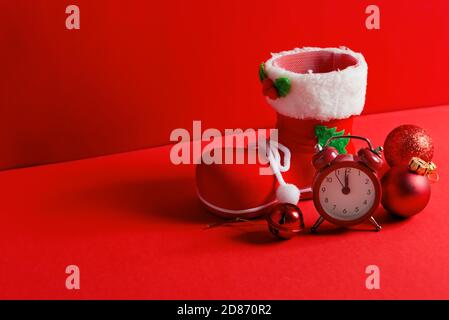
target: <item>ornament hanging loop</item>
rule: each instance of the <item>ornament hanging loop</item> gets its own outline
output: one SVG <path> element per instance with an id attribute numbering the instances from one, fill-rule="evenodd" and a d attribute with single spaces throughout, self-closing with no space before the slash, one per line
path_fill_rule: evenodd
<path id="1" fill-rule="evenodd" d="M 427 175 L 427 176 L 430 182 L 435 183 L 439 181 L 439 174 L 436 172 L 432 172 Z"/>

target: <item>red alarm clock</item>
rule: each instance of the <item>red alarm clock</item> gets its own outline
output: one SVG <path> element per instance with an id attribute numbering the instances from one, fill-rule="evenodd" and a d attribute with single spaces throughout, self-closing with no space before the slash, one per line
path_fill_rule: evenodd
<path id="1" fill-rule="evenodd" d="M 317 171 L 312 185 L 314 205 L 320 216 L 311 229 L 314 233 L 324 220 L 340 226 L 351 226 L 369 220 L 379 232 L 381 227 L 372 216 L 378 207 L 382 197 L 381 184 L 376 172 L 383 166 L 382 153 L 382 147 L 373 149 L 371 142 L 363 137 L 346 135 L 348 136 L 338 136 L 329 138 L 323 147 L 317 146 L 317 152 L 313 157 L 312 162 Z M 329 145 L 331 141 L 345 138 L 364 140 L 368 144 L 368 148 L 361 148 L 356 155 L 348 154 L 338 154 L 337 150 Z"/>

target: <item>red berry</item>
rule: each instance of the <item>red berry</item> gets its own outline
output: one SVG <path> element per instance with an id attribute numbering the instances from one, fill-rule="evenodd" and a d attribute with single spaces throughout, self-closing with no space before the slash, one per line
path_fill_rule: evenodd
<path id="1" fill-rule="evenodd" d="M 278 98 L 279 96 L 277 91 L 275 87 L 270 88 L 267 92 L 266 95 L 267 96 L 271 99 L 274 100 Z"/>
<path id="2" fill-rule="evenodd" d="M 262 90 L 264 95 L 269 97 L 271 99 L 277 99 L 279 96 L 277 91 L 275 87 L 274 88 L 274 83 L 271 79 L 267 78 L 265 78 L 262 82 Z"/>
<path id="3" fill-rule="evenodd" d="M 274 86 L 274 82 L 270 79 L 269 78 L 265 78 L 262 82 L 262 87 L 264 92 Z"/>

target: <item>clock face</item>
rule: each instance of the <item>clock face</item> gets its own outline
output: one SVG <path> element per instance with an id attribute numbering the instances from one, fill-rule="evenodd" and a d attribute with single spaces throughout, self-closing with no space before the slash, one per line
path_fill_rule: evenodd
<path id="1" fill-rule="evenodd" d="M 330 171 L 322 180 L 319 186 L 319 201 L 322 208 L 328 215 L 334 219 L 341 221 L 351 221 L 359 219 L 368 213 L 372 208 L 376 201 L 376 189 L 372 177 L 359 168 L 349 167 L 341 167 Z"/>

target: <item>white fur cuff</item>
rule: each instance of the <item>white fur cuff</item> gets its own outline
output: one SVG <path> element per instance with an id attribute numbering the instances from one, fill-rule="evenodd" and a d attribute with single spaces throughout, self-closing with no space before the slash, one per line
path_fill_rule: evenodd
<path id="1" fill-rule="evenodd" d="M 267 102 L 279 113 L 285 116 L 300 119 L 313 119 L 327 121 L 333 119 L 342 119 L 361 114 L 364 106 L 367 81 L 367 64 L 362 54 L 354 52 L 346 48 L 325 48 L 305 47 L 273 54 L 271 58 L 263 65 L 263 71 L 266 77 L 275 83 L 278 78 L 288 82 L 288 93 L 282 92 L 278 95 L 267 95 Z"/>

